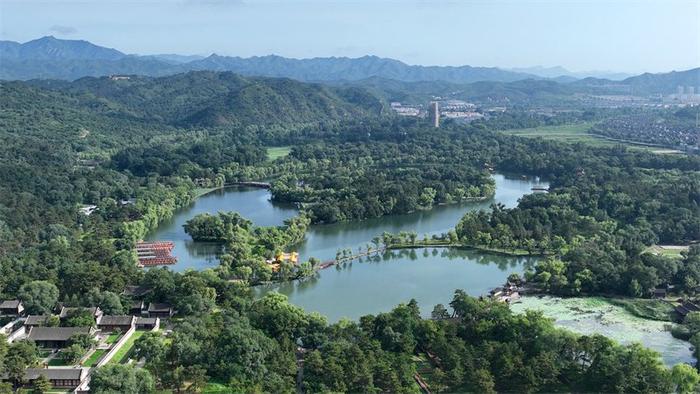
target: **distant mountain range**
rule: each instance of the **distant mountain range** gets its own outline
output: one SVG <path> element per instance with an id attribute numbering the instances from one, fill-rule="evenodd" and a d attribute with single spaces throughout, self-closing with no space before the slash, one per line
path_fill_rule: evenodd
<path id="1" fill-rule="evenodd" d="M 417 82 L 438 81 L 455 84 L 465 84 L 484 81 L 505 83 L 530 79 L 538 80 L 547 79 L 582 89 L 594 89 L 598 91 L 648 93 L 669 93 L 674 91 L 678 85 L 693 86 L 700 85 L 699 69 L 661 74 L 645 74 L 616 81 L 626 75 L 602 73 L 593 75 L 607 79 L 589 77 L 580 79 L 586 73 L 573 73 L 561 67 L 537 67 L 508 70 L 488 67 L 454 66 L 425 66 L 409 65 L 397 60 L 370 56 L 357 58 L 335 57 L 304 59 L 294 59 L 271 55 L 246 58 L 211 55 L 207 57 L 166 54 L 139 56 L 126 54 L 115 49 L 102 47 L 83 40 L 64 40 L 49 36 L 21 44 L 13 41 L 0 41 L 0 79 L 10 80 L 53 79 L 73 80 L 88 76 L 101 76 L 119 74 L 153 76 L 165 76 L 191 71 L 229 71 L 245 76 L 283 77 L 310 82 L 325 82 L 360 81 L 377 78 L 407 82 Z"/>
<path id="2" fill-rule="evenodd" d="M 594 78 L 614 80 L 623 80 L 632 76 L 633 74 L 609 71 L 594 71 L 572 72 L 563 67 L 559 66 L 552 67 L 534 66 L 535 67 L 517 68 L 512 68 L 509 70 L 517 72 L 536 75 L 545 78 L 555 79 L 561 81 L 582 79 L 591 77 Z"/>
<path id="3" fill-rule="evenodd" d="M 135 74 L 153 76 L 160 76 L 198 70 L 219 71 L 229 71 L 248 76 L 288 77 L 302 81 L 322 81 L 359 80 L 375 76 L 406 81 L 444 80 L 449 82 L 464 83 L 486 80 L 506 82 L 539 77 L 535 75 L 504 70 L 495 68 L 463 66 L 457 67 L 422 66 L 408 65 L 397 60 L 368 56 L 357 58 L 336 57 L 305 59 L 293 59 L 272 55 L 247 58 L 221 56 L 213 54 L 205 58 L 198 56 L 186 56 L 170 54 L 141 56 L 128 55 L 113 49 L 100 47 L 86 41 L 76 40 L 63 40 L 48 36 L 22 44 L 10 41 L 0 41 L 0 78 L 26 80 L 35 78 L 72 80 L 86 76 L 102 76 L 112 74 Z"/>
<path id="4" fill-rule="evenodd" d="M 83 40 L 65 40 L 57 39 L 51 36 L 47 36 L 39 39 L 30 41 L 22 44 L 12 41 L 0 41 L 0 57 L 3 61 L 10 60 L 93 60 L 102 60 L 115 61 L 124 58 L 126 55 L 115 49 L 98 46 Z"/>

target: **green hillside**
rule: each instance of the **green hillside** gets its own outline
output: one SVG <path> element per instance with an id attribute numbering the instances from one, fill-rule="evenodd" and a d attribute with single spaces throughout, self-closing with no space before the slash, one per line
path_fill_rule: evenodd
<path id="1" fill-rule="evenodd" d="M 173 126 L 190 127 L 243 126 L 252 124 L 268 126 L 272 125 L 331 121 L 363 116 L 378 116 L 382 114 L 384 106 L 381 100 L 368 92 L 354 87 L 343 87 L 337 88 L 299 82 L 287 79 L 261 78 L 247 78 L 228 72 L 216 72 L 202 71 L 157 78 L 132 76 L 127 79 L 114 80 L 107 77 L 99 78 L 84 78 L 71 83 L 52 81 L 33 81 L 35 85 L 79 96 L 82 105 L 109 115 L 117 115 L 164 123 Z"/>

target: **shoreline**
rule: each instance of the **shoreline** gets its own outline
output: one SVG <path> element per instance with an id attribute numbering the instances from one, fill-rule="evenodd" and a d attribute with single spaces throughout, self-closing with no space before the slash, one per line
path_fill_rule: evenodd
<path id="1" fill-rule="evenodd" d="M 535 252 L 531 253 L 524 250 L 514 250 L 496 249 L 474 245 L 463 244 L 445 243 L 418 242 L 414 244 L 401 244 L 387 245 L 386 250 L 416 249 L 423 248 L 452 248 L 457 249 L 474 250 L 494 254 L 512 257 L 545 257 L 551 255 L 551 253 L 541 252 Z"/>

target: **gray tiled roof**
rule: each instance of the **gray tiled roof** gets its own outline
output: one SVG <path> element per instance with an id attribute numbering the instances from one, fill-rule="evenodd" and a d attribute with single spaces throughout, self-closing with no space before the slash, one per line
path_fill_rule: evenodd
<path id="1" fill-rule="evenodd" d="M 134 301 L 131 305 L 131 309 L 143 309 L 145 305 L 144 301 Z"/>
<path id="2" fill-rule="evenodd" d="M 28 316 L 24 323 L 24 325 L 31 326 L 41 326 L 46 325 L 47 320 L 50 318 L 50 315 L 32 315 Z"/>
<path id="3" fill-rule="evenodd" d="M 14 309 L 18 308 L 21 302 L 18 300 L 3 300 L 5 301 L 0 302 L 0 309 Z"/>
<path id="4" fill-rule="evenodd" d="M 146 294 L 152 291 L 150 288 L 144 286 L 140 286 L 130 285 L 131 286 L 126 286 L 126 287 L 122 293 L 124 295 L 134 297 L 138 297 Z"/>
<path id="5" fill-rule="evenodd" d="M 134 320 L 134 316 L 130 315 L 103 315 L 99 321 L 97 325 L 100 326 L 127 326 L 132 324 Z"/>
<path id="6" fill-rule="evenodd" d="M 167 312 L 171 310 L 172 309 L 171 305 L 163 303 L 150 303 L 148 309 L 149 312 Z"/>
<path id="7" fill-rule="evenodd" d="M 98 315 L 99 309 L 98 307 L 62 307 L 59 316 L 62 319 L 69 317 L 74 314 L 77 313 L 82 310 L 86 310 L 90 312 L 94 316 Z"/>
<path id="8" fill-rule="evenodd" d="M 31 328 L 27 337 L 28 340 L 41 341 L 64 341 L 69 339 L 73 334 L 82 333 L 88 334 L 92 333 L 92 329 L 89 327 L 39 327 L 41 326 Z"/>
<path id="9" fill-rule="evenodd" d="M 33 380 L 42 375 L 51 380 L 81 380 L 84 376 L 84 370 L 81 368 L 30 368 L 25 371 L 25 379 L 29 380 Z"/>

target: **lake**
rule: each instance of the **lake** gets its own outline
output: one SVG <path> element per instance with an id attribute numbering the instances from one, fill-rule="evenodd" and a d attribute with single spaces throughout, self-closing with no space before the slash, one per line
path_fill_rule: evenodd
<path id="1" fill-rule="evenodd" d="M 290 302 L 307 310 L 322 313 L 332 323 L 344 318 L 356 319 L 363 315 L 389 311 L 398 304 L 416 299 L 424 316 L 429 316 L 434 304 L 449 304 L 455 289 L 462 289 L 471 295 L 478 296 L 503 283 L 510 273 L 522 273 L 536 258 L 502 256 L 471 250 L 422 248 L 407 250 L 393 251 L 322 270 L 309 279 L 255 287 L 258 297 L 270 291 L 277 291 L 288 296 Z M 548 186 L 531 178 L 510 178 L 496 173 L 496 194 L 488 201 L 437 206 L 431 210 L 359 221 L 311 226 L 298 250 L 303 259 L 316 257 L 322 260 L 333 260 L 338 249 L 365 247 L 372 238 L 385 232 L 416 231 L 419 236 L 444 233 L 453 228 L 466 211 L 488 209 L 492 203 L 498 202 L 513 208 L 522 196 L 531 193 L 532 186 Z M 193 204 L 178 211 L 148 236 L 147 240 L 169 240 L 175 243 L 173 253 L 180 260 L 171 268 L 177 271 L 191 269 L 200 270 L 217 266 L 221 245 L 193 241 L 184 231 L 183 224 L 197 214 L 206 212 L 214 214 L 220 211 L 236 211 L 259 226 L 281 225 L 283 221 L 296 215 L 298 211 L 292 206 L 273 203 L 268 190 L 235 187 L 215 191 L 199 198 Z M 662 353 L 665 364 L 693 361 L 687 342 L 673 339 L 663 323 L 635 318 L 619 308 L 608 305 L 600 305 L 598 300 L 542 298 L 527 297 L 512 307 L 517 312 L 537 308 L 556 320 L 556 324 L 583 334 L 599 333 L 624 342 L 638 341 Z M 587 308 L 579 308 L 582 302 Z"/>
<path id="2" fill-rule="evenodd" d="M 293 304 L 303 307 L 307 311 L 318 312 L 327 317 L 330 322 L 335 322 L 343 318 L 356 319 L 364 315 L 389 311 L 400 303 L 407 303 L 412 298 L 418 302 L 423 316 L 429 317 L 434 306 L 439 303 L 448 305 L 456 289 L 462 289 L 472 296 L 486 295 L 490 289 L 503 284 L 510 273 L 522 273 L 527 265 L 535 262 L 535 258 L 521 257 L 510 257 L 488 254 L 473 250 L 463 250 L 443 248 L 420 248 L 388 251 L 381 256 L 365 258 L 322 270 L 314 277 L 302 280 L 255 287 L 257 295 L 261 296 L 270 291 L 276 291 L 286 295 Z"/>
<path id="3" fill-rule="evenodd" d="M 308 310 L 322 313 L 334 322 L 344 317 L 355 319 L 365 314 L 387 311 L 399 303 L 415 298 L 427 317 L 436 303 L 448 304 L 456 288 L 476 296 L 484 294 L 492 288 L 502 284 L 511 272 L 521 273 L 535 258 L 517 258 L 484 253 L 479 251 L 429 248 L 412 250 L 396 251 L 320 271 L 315 277 L 304 280 L 257 287 L 256 292 L 261 295 L 269 291 L 278 291 L 288 296 L 291 302 Z M 494 177 L 496 184 L 495 196 L 487 201 L 463 203 L 437 206 L 430 210 L 366 220 L 311 226 L 307 232 L 305 241 L 297 247 L 303 261 L 314 256 L 323 261 L 335 259 L 338 249 L 365 247 L 372 238 L 385 232 L 416 231 L 420 236 L 444 233 L 453 228 L 466 211 L 486 209 L 493 203 L 501 203 L 508 207 L 515 207 L 519 198 L 530 193 L 533 186 L 548 186 L 531 178 L 511 178 L 497 173 Z M 271 203 L 268 189 L 236 188 L 218 190 L 201 197 L 191 205 L 176 212 L 172 218 L 162 223 L 156 231 L 149 235 L 148 240 L 169 240 L 175 243 L 173 254 L 178 257 L 178 263 L 170 268 L 179 271 L 212 268 L 218 265 L 217 255 L 221 252 L 221 245 L 194 241 L 184 232 L 183 223 L 198 214 L 206 212 L 214 214 L 220 211 L 236 211 L 259 226 L 281 225 L 284 220 L 298 214 L 293 206 Z"/>
<path id="4" fill-rule="evenodd" d="M 511 178 L 495 173 L 496 191 L 493 198 L 483 202 L 465 203 L 436 206 L 432 209 L 403 215 L 395 215 L 366 220 L 311 226 L 307 233 L 305 241 L 298 248 L 301 258 L 316 257 L 323 261 L 334 259 L 338 249 L 351 248 L 356 251 L 359 246 L 366 246 L 372 238 L 385 232 L 416 231 L 421 238 L 423 234 L 440 234 L 453 228 L 465 212 L 480 209 L 488 209 L 490 204 L 499 202 L 508 207 L 515 207 L 519 198 L 530 193 L 533 186 L 548 186 L 531 178 Z M 203 242 L 194 242 L 184 231 L 183 225 L 188 220 L 200 213 L 208 213 L 215 214 L 220 211 L 235 211 L 259 226 L 281 225 L 283 221 L 298 214 L 294 206 L 270 202 L 269 190 L 233 187 L 214 191 L 199 198 L 192 204 L 175 212 L 172 218 L 162 222 L 157 229 L 146 237 L 147 241 L 160 240 L 172 241 L 175 245 L 173 253 L 178 259 L 178 264 L 169 267 L 177 272 L 189 269 L 201 270 L 216 267 L 218 263 L 217 257 L 221 250 L 221 245 Z"/>

